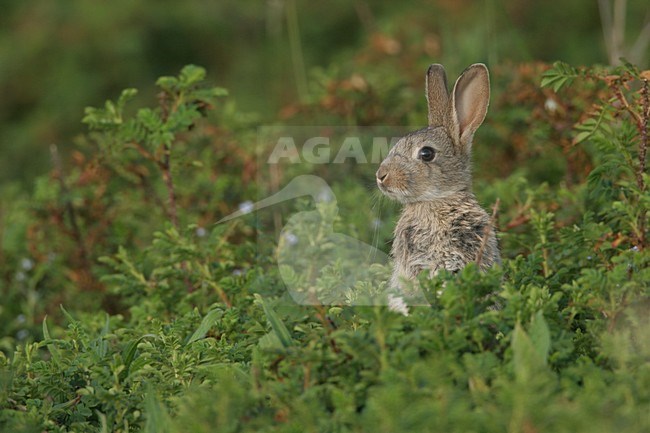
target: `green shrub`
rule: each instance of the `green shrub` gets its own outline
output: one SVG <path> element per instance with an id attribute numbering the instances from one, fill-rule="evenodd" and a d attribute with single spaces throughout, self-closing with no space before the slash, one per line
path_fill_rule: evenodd
<path id="1" fill-rule="evenodd" d="M 69 173 L 60 168 L 38 183 L 32 200 L 16 200 L 7 221 L 28 220 L 3 237 L 2 292 L 9 301 L 0 312 L 3 330 L 0 358 L 0 425 L 3 431 L 150 432 L 274 431 L 295 432 L 430 431 L 539 432 L 614 431 L 634 433 L 650 429 L 650 328 L 647 169 L 648 77 L 628 64 L 614 71 L 557 64 L 544 72 L 543 84 L 567 93 L 556 93 L 530 85 L 532 71 L 543 72 L 539 65 L 525 71 L 518 85 L 529 90 L 523 103 L 487 125 L 489 143 L 510 123 L 531 122 L 525 143 L 572 140 L 572 147 L 553 153 L 547 166 L 577 169 L 568 181 L 542 182 L 522 168 L 503 180 L 481 184 L 480 195 L 487 203 L 499 197 L 504 265 L 479 274 L 476 266 L 421 282 L 431 306 L 411 307 L 408 317 L 381 306 L 300 306 L 291 303 L 273 258 L 275 239 L 267 233 L 265 216 L 215 226 L 211 224 L 236 207 L 239 196 L 265 190 L 248 171 L 255 158 L 251 133 L 221 106 L 216 127 L 201 119 L 224 92 L 206 85 L 202 68 L 186 67 L 178 77 L 159 79 L 162 94 L 156 107 L 129 111 L 130 90 L 100 109 L 87 109 L 85 120 L 91 128 Z M 367 199 L 367 190 L 348 179 L 333 186 L 343 204 Z M 530 118 L 520 112 L 540 98 L 554 98 L 553 112 Z M 347 213 L 343 231 L 368 227 L 367 210 Z M 379 269 L 354 288 L 360 293 L 377 289 L 386 270 Z M 574 118 L 575 128 L 553 129 L 572 106 L 585 108 Z M 331 217 L 331 205 L 315 206 L 322 218 Z M 575 161 L 587 161 L 592 169 L 586 174 Z"/>

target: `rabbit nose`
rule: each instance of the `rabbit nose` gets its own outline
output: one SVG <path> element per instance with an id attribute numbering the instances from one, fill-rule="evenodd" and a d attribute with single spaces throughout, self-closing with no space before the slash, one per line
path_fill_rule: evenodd
<path id="1" fill-rule="evenodd" d="M 388 176 L 388 173 L 380 168 L 376 173 L 376 178 L 379 183 L 383 183 Z"/>

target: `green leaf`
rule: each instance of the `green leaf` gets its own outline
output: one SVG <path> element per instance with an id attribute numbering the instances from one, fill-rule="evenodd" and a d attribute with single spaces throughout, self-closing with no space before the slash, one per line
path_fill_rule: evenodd
<path id="1" fill-rule="evenodd" d="M 123 110 L 126 103 L 132 99 L 137 94 L 137 90 L 132 88 L 127 88 L 121 92 L 120 96 L 116 102 L 109 100 L 104 103 L 104 108 L 86 107 L 84 111 L 85 115 L 82 120 L 82 122 L 89 125 L 93 129 L 101 129 L 102 127 L 115 126 L 121 125 L 123 122 Z"/>
<path id="2" fill-rule="evenodd" d="M 123 90 L 117 102 L 117 109 L 121 116 L 124 107 L 126 103 L 133 99 L 137 94 L 138 93 L 137 89 L 133 88 L 128 88 Z"/>
<path id="3" fill-rule="evenodd" d="M 136 116 L 138 120 L 144 127 L 150 131 L 156 131 L 162 126 L 163 122 L 158 113 L 151 109 L 147 108 L 143 108 L 138 111 Z"/>
<path id="4" fill-rule="evenodd" d="M 72 324 L 78 323 L 76 319 L 62 306 L 64 305 L 60 305 L 60 309 L 69 322 Z M 108 320 L 108 317 L 107 318 Z"/>
<path id="5" fill-rule="evenodd" d="M 513 332 L 511 347 L 513 352 L 513 364 L 515 376 L 518 382 L 526 382 L 531 375 L 530 369 L 532 370 L 535 351 L 529 337 L 523 329 L 520 323 L 517 323 Z"/>
<path id="6" fill-rule="evenodd" d="M 178 85 L 178 79 L 174 77 L 170 76 L 162 76 L 164 77 L 160 77 L 156 82 L 156 85 L 167 91 L 172 91 L 176 89 Z"/>
<path id="7" fill-rule="evenodd" d="M 161 403 L 156 396 L 153 387 L 149 385 L 145 398 L 145 407 L 146 421 L 144 429 L 144 433 L 169 433 L 170 419 L 166 409 Z"/>
<path id="8" fill-rule="evenodd" d="M 551 339 L 549 330 L 542 311 L 540 309 L 532 319 L 529 332 L 531 341 L 542 364 L 546 366 L 551 344 Z"/>
<path id="9" fill-rule="evenodd" d="M 575 135 L 573 140 L 573 144 L 578 144 L 582 142 L 588 138 L 592 135 L 592 131 L 583 131 Z"/>
<path id="10" fill-rule="evenodd" d="M 559 79 L 554 82 L 552 87 L 553 87 L 554 92 L 558 92 L 569 80 L 569 78 L 567 77 L 560 77 Z"/>
<path id="11" fill-rule="evenodd" d="M 227 96 L 229 92 L 225 89 L 220 87 L 211 87 L 213 88 L 202 89 L 198 89 L 192 92 L 191 95 L 194 99 L 200 100 L 209 101 L 217 97 Z"/>
<path id="12" fill-rule="evenodd" d="M 125 379 L 128 375 L 130 371 L 131 366 L 136 357 L 137 351 L 138 346 L 141 341 L 146 338 L 157 338 L 157 336 L 153 334 L 145 334 L 136 339 L 129 342 L 122 352 L 122 358 L 125 368 L 121 373 L 121 380 Z"/>
<path id="13" fill-rule="evenodd" d="M 201 322 L 199 326 L 192 335 L 187 342 L 188 345 L 196 341 L 204 338 L 208 332 L 223 315 L 224 313 L 222 309 L 217 308 L 208 312 Z"/>
<path id="14" fill-rule="evenodd" d="M 191 85 L 199 82 L 205 79 L 206 74 L 206 70 L 202 67 L 194 65 L 186 65 L 181 71 L 179 77 L 181 84 L 187 87 Z"/>
<path id="15" fill-rule="evenodd" d="M 60 353 L 57 347 L 52 343 L 52 339 L 48 328 L 46 320 L 47 320 L 47 315 L 43 320 L 42 325 L 42 329 L 45 342 L 49 341 L 50 343 L 46 344 L 47 348 L 50 353 L 55 364 L 60 365 L 62 358 Z"/>
<path id="16" fill-rule="evenodd" d="M 529 334 L 526 333 L 520 323 L 516 323 L 513 333 L 511 346 L 513 353 L 513 365 L 516 380 L 521 383 L 527 383 L 544 370 L 546 366 L 551 343 L 550 334 L 542 312 L 538 311 L 532 320 Z"/>
<path id="17" fill-rule="evenodd" d="M 100 428 L 99 433 L 109 433 L 109 430 L 106 415 L 97 410 L 96 409 L 95 413 L 98 418 L 100 422 Z"/>
<path id="18" fill-rule="evenodd" d="M 276 336 L 284 347 L 289 347 L 293 345 L 293 340 L 288 330 L 284 324 L 279 318 L 275 312 L 268 304 L 264 298 L 257 294 L 255 294 L 256 302 L 262 305 L 263 309 L 268 320 Z"/>
<path id="19" fill-rule="evenodd" d="M 562 62 L 555 62 L 552 68 L 542 74 L 541 87 L 552 87 L 555 92 L 558 92 L 564 85 L 569 84 L 577 77 L 579 76 L 579 71 L 567 64 Z"/>
<path id="20" fill-rule="evenodd" d="M 105 323 L 98 337 L 91 341 L 90 346 L 96 355 L 100 358 L 104 358 L 108 353 L 109 347 L 105 337 L 109 334 L 110 326 L 110 319 L 107 313 L 106 316 Z"/>
<path id="21" fill-rule="evenodd" d="M 542 77 L 541 83 L 541 87 L 548 87 L 555 81 L 557 77 L 555 74 L 551 74 L 545 73 Z"/>
<path id="22" fill-rule="evenodd" d="M 258 347 L 262 349 L 282 349 L 283 345 L 277 336 L 277 334 L 272 330 L 266 334 L 261 337 L 258 342 Z"/>

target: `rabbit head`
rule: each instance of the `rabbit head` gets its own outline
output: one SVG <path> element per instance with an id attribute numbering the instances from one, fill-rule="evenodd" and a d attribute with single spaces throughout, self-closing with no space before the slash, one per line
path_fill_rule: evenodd
<path id="1" fill-rule="evenodd" d="M 410 203 L 436 200 L 450 196 L 461 191 L 469 191 L 471 187 L 471 151 L 473 135 L 485 118 L 489 101 L 489 75 L 486 66 L 482 64 L 475 64 L 466 69 L 457 80 L 451 93 L 448 92 L 445 70 L 442 65 L 434 64 L 428 68 L 426 79 L 426 94 L 428 105 L 428 127 L 408 134 L 398 141 L 381 164 L 376 174 L 376 179 L 379 189 L 386 195 L 403 203 Z"/>

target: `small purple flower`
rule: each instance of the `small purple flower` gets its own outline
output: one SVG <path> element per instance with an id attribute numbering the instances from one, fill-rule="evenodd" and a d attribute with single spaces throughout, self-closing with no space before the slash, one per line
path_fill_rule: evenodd
<path id="1" fill-rule="evenodd" d="M 28 271 L 32 269 L 34 265 L 33 261 L 31 259 L 27 258 L 23 258 L 21 261 L 21 265 L 22 269 Z"/>
<path id="2" fill-rule="evenodd" d="M 243 214 L 247 214 L 253 211 L 254 207 L 254 203 L 252 201 L 248 200 L 239 204 L 239 211 Z"/>
<path id="3" fill-rule="evenodd" d="M 556 112 L 558 108 L 558 104 L 554 99 L 550 98 L 547 98 L 545 102 L 544 106 L 547 111 L 551 113 L 552 113 Z"/>
<path id="4" fill-rule="evenodd" d="M 288 245 L 292 246 L 297 244 L 298 242 L 298 237 L 294 234 L 290 232 L 286 232 L 283 236 L 286 241 Z"/>
<path id="5" fill-rule="evenodd" d="M 323 189 L 318 193 L 317 200 L 319 202 L 328 202 L 332 201 L 333 197 L 331 191 L 328 189 Z"/>

